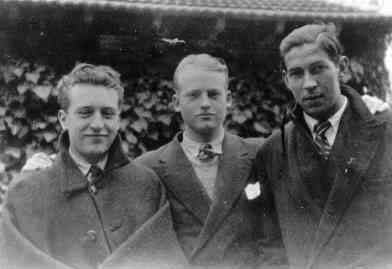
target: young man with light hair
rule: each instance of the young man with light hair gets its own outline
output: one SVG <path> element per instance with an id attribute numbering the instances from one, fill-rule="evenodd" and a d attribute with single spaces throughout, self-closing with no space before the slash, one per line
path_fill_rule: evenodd
<path id="1" fill-rule="evenodd" d="M 134 268 L 148 263 L 148 268 L 163 268 L 166 261 L 161 261 L 162 256 L 157 255 L 164 248 L 170 249 L 171 242 L 177 243 L 174 233 L 171 241 L 160 242 L 165 238 L 170 237 L 171 227 L 170 212 L 163 187 L 155 172 L 128 159 L 121 147 L 121 141 L 118 133 L 123 92 L 118 73 L 108 66 L 97 66 L 89 64 L 78 64 L 71 72 L 63 77 L 58 84 L 60 109 L 58 115 L 63 130 L 59 139 L 60 151 L 52 165 L 48 168 L 23 174 L 21 178 L 15 179 L 9 189 L 0 220 L 0 268 L 77 268 L 84 269 L 121 267 L 125 265 Z M 154 237 L 150 232 L 158 232 Z M 174 264 L 166 268 L 175 268 Z"/>

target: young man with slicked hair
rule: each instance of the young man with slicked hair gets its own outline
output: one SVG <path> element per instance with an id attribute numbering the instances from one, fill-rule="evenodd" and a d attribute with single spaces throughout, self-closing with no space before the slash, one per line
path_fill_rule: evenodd
<path id="1" fill-rule="evenodd" d="M 269 186 L 272 191 L 284 244 L 286 248 L 291 268 L 389 268 L 392 264 L 391 252 L 392 244 L 392 128 L 390 115 L 372 114 L 357 92 L 340 81 L 340 77 L 347 67 L 348 60 L 342 53 L 342 47 L 338 39 L 335 27 L 331 24 L 309 24 L 294 30 L 281 41 L 280 50 L 284 65 L 283 79 L 295 98 L 296 104 L 291 114 L 291 121 L 280 131 L 275 133 L 263 146 L 258 154 L 255 164 L 256 174 L 262 185 Z"/>

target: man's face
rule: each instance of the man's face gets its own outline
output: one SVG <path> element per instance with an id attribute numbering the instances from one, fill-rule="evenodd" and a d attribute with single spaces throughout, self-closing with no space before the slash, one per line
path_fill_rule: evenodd
<path id="1" fill-rule="evenodd" d="M 112 144 L 117 134 L 119 127 L 119 115 L 120 113 L 118 93 L 113 89 L 102 86 L 86 84 L 76 84 L 70 89 L 69 94 L 70 104 L 68 110 L 59 112 L 59 119 L 63 129 L 69 130 L 70 146 L 72 152 L 88 162 L 94 162 L 101 159 L 105 155 Z"/>
<path id="2" fill-rule="evenodd" d="M 311 43 L 291 48 L 284 57 L 286 68 L 285 81 L 286 85 L 292 92 L 297 102 L 307 114 L 317 119 L 326 119 L 333 115 L 340 107 L 341 101 L 341 94 L 339 80 L 339 74 L 340 70 L 339 66 L 344 62 L 337 64 L 331 60 L 325 51 L 321 49 L 316 43 Z"/>
<path id="3" fill-rule="evenodd" d="M 221 72 L 200 70 L 199 68 L 189 66 L 179 74 L 178 81 L 178 85 L 179 89 L 174 97 L 174 103 L 177 111 L 181 112 L 182 117 L 186 128 L 196 136 L 201 137 L 210 137 L 217 133 L 222 127 L 227 112 L 227 108 L 231 102 L 230 92 L 227 89 L 227 83 L 225 75 Z"/>

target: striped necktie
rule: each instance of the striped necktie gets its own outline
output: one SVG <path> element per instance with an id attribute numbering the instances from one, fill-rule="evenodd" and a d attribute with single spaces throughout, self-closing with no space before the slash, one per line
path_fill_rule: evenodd
<path id="1" fill-rule="evenodd" d="M 212 149 L 212 148 L 211 144 L 202 144 L 199 149 L 199 151 L 196 157 L 198 159 L 202 162 L 208 162 L 212 160 L 217 156 L 220 154 L 215 152 Z"/>
<path id="2" fill-rule="evenodd" d="M 91 193 L 95 194 L 97 193 L 97 189 L 96 184 L 102 177 L 103 176 L 103 172 L 101 168 L 95 165 L 92 165 L 89 170 L 88 174 L 87 175 L 88 185 L 88 189 Z"/>
<path id="3" fill-rule="evenodd" d="M 329 143 L 325 135 L 326 131 L 331 127 L 331 123 L 328 121 L 321 121 L 323 122 L 318 122 L 314 127 L 313 133 L 315 134 L 314 141 L 319 153 L 324 159 L 328 159 L 332 146 Z"/>

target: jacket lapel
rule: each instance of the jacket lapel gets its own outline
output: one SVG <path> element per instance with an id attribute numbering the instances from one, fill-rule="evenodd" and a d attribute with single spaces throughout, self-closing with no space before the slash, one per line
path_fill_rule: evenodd
<path id="1" fill-rule="evenodd" d="M 375 120 L 367 109 L 364 108 L 365 104 L 359 102 L 349 95 L 350 104 L 343 116 L 335 142 L 331 153 L 331 157 L 336 167 L 336 172 L 335 179 L 322 216 L 317 233 L 313 251 L 312 259 L 309 264 L 310 266 L 317 257 L 323 246 L 327 244 L 342 218 L 360 185 L 363 177 L 376 153 L 381 136 L 385 128 L 383 124 Z"/>
<path id="2" fill-rule="evenodd" d="M 310 157 L 305 154 L 312 154 L 316 151 L 312 150 L 313 145 L 311 142 L 310 134 L 305 129 L 302 124 L 298 123 L 292 128 L 297 128 L 297 131 L 292 131 L 288 133 L 294 136 L 288 138 L 288 165 L 289 171 L 287 180 L 289 187 L 289 194 L 293 200 L 296 207 L 302 209 L 301 211 L 308 210 L 310 215 L 316 220 L 319 220 L 322 214 L 321 208 L 314 202 L 303 180 L 304 178 L 302 168 L 303 170 L 303 165 Z"/>
<path id="3" fill-rule="evenodd" d="M 253 158 L 248 156 L 252 154 L 247 148 L 243 146 L 239 138 L 226 132 L 223 144 L 223 152 L 219 162 L 217 179 L 215 185 L 215 198 L 212 204 L 211 209 L 208 215 L 203 229 L 200 234 L 198 247 L 195 248 L 193 255 L 206 244 L 218 229 L 228 215 L 239 195 L 243 192 L 246 185 L 249 174 L 252 161 Z"/>
<path id="4" fill-rule="evenodd" d="M 159 160 L 160 166 L 162 173 L 162 178 L 167 188 L 168 192 L 170 192 L 191 212 L 199 219 L 201 223 L 204 223 L 210 207 L 210 200 L 206 192 L 197 177 L 191 164 L 183 151 L 178 139 L 177 135 L 168 145 L 168 146 L 162 153 Z"/>

